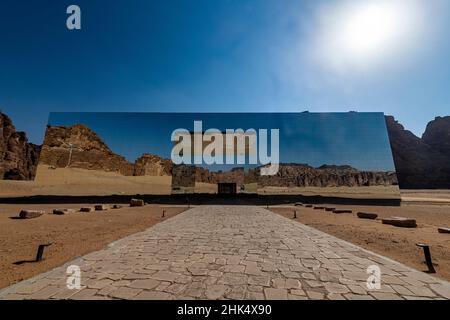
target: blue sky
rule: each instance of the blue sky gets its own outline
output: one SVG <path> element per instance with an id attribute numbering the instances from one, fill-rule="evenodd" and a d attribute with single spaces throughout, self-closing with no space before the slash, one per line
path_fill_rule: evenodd
<path id="1" fill-rule="evenodd" d="M 120 111 L 245 112 L 342 111 L 380 111 L 393 115 L 417 135 L 421 135 L 427 122 L 436 116 L 449 114 L 450 90 L 450 36 L 449 2 L 445 0 L 394 0 L 402 3 L 394 16 L 394 23 L 379 24 L 392 29 L 382 31 L 390 37 L 381 40 L 375 37 L 373 43 L 364 43 L 371 35 L 352 34 L 343 40 L 340 20 L 346 20 L 357 4 L 374 2 L 370 0 L 311 1 L 227 0 L 166 1 L 30 0 L 1 0 L 0 8 L 0 109 L 12 117 L 18 129 L 27 131 L 32 142 L 41 144 L 49 112 Z M 66 6 L 78 3 L 82 12 L 82 31 L 69 31 L 66 27 Z"/>
<path id="2" fill-rule="evenodd" d="M 171 136 L 173 131 L 179 128 L 194 132 L 194 121 L 202 121 L 202 130 L 217 129 L 224 132 L 228 129 L 256 129 L 279 129 L 279 147 L 280 163 L 300 163 L 318 167 L 325 164 L 332 165 L 350 165 L 360 170 L 377 171 L 395 171 L 385 124 L 382 113 L 230 113 L 200 114 L 190 113 L 88 113 L 52 113 L 48 123 L 53 126 L 83 124 L 92 129 L 115 152 L 133 162 L 144 153 L 156 154 L 169 160 L 172 148 Z M 214 170 L 224 170 L 238 166 L 214 165 L 207 168 Z M 271 149 L 271 140 L 269 132 L 268 149 Z"/>

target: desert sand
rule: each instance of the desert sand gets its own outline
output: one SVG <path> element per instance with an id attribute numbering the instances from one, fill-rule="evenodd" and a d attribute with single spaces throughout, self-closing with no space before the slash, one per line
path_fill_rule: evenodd
<path id="1" fill-rule="evenodd" d="M 411 203 L 413 202 L 419 204 L 424 203 L 446 204 L 450 205 L 450 190 L 402 190 L 401 192 L 403 201 Z"/>
<path id="2" fill-rule="evenodd" d="M 59 168 L 53 169 L 45 165 L 38 165 L 36 179 L 32 181 L 16 181 L 0 180 L 0 197 L 14 197 L 38 195 L 68 195 L 77 196 L 100 195 L 121 195 L 152 194 L 156 195 L 171 194 L 172 176 L 124 176 L 118 173 L 76 168 Z M 256 184 L 249 184 L 246 192 L 270 195 L 291 195 L 296 194 L 332 196 L 354 198 L 366 198 L 399 199 L 399 190 L 397 186 L 343 187 L 323 187 L 292 188 L 274 187 L 257 188 Z M 195 193 L 217 193 L 217 184 L 201 183 L 196 182 Z"/>
<path id="3" fill-rule="evenodd" d="M 290 195 L 301 194 L 307 196 L 313 196 L 318 195 L 334 197 L 341 197 L 359 199 L 359 198 L 374 199 L 398 199 L 400 196 L 400 192 L 398 186 L 376 186 L 348 187 L 343 186 L 339 187 L 293 187 L 289 188 L 279 187 L 270 187 L 258 188 L 258 194 L 277 195 Z"/>
<path id="4" fill-rule="evenodd" d="M 450 227 L 450 205 L 445 205 L 424 203 L 420 204 L 406 202 L 399 207 L 378 207 L 374 206 L 334 205 L 321 204 L 320 206 L 334 207 L 338 209 L 352 209 L 354 213 L 342 214 L 336 214 L 311 208 L 288 206 L 271 207 L 271 211 L 292 219 L 295 209 L 297 213 L 297 221 L 318 229 L 327 233 L 403 263 L 419 270 L 426 271 L 428 267 L 423 263 L 424 257 L 422 249 L 416 246 L 417 243 L 427 243 L 430 247 L 433 260 L 436 265 L 437 276 L 450 281 L 450 234 L 442 234 L 438 233 L 437 227 Z M 382 224 L 380 220 L 371 220 L 359 219 L 356 215 L 358 211 L 373 213 L 377 213 L 379 218 L 394 216 L 413 218 L 417 220 L 418 227 L 414 229 L 405 229 Z"/>
<path id="5" fill-rule="evenodd" d="M 72 195 L 76 196 L 89 195 L 111 195 L 115 194 L 119 195 L 124 194 L 128 195 L 139 194 L 171 194 L 171 176 L 124 176 L 114 172 L 110 172 L 73 168 L 63 168 L 51 169 L 47 166 L 39 165 L 37 170 L 37 174 L 34 181 L 16 181 L 0 180 L 0 197 L 11 197 L 37 195 Z"/>
<path id="6" fill-rule="evenodd" d="M 120 209 L 111 209 L 107 211 L 97 211 L 89 213 L 82 213 L 78 212 L 61 215 L 46 214 L 37 218 L 24 220 L 15 218 L 21 209 L 35 209 L 50 212 L 55 208 L 61 207 L 78 209 L 85 205 L 18 205 L 0 204 L 0 271 L 0 288 L 5 287 L 51 269 L 82 255 L 98 250 L 118 239 L 143 230 L 159 222 L 169 218 L 185 210 L 187 207 L 148 205 L 144 207 L 135 207 L 131 208 L 126 206 Z M 30 263 L 14 264 L 15 262 L 31 260 L 35 259 L 38 244 L 53 243 L 50 247 L 46 248 L 44 254 L 44 260 L 38 263 Z M 162 218 L 162 210 L 165 210 L 164 218 Z"/>

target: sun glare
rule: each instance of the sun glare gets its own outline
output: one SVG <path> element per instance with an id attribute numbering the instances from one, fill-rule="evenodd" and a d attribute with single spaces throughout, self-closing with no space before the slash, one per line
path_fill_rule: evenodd
<path id="1" fill-rule="evenodd" d="M 386 46 L 390 46 L 400 31 L 400 26 L 401 12 L 395 12 L 395 7 L 391 5 L 382 5 L 373 4 L 354 10 L 348 20 L 343 22 L 342 35 L 343 44 L 350 51 L 356 54 L 370 54 Z"/>
<path id="2" fill-rule="evenodd" d="M 417 31 L 419 25 L 418 12 L 418 2 L 414 0 L 407 1 L 403 0 L 363 0 L 341 2 L 323 11 L 319 18 L 318 37 L 318 52 L 314 53 L 324 62 L 330 64 L 333 68 L 346 70 L 350 67 L 367 68 L 373 65 L 377 60 L 388 59 L 396 50 L 405 48 Z"/>

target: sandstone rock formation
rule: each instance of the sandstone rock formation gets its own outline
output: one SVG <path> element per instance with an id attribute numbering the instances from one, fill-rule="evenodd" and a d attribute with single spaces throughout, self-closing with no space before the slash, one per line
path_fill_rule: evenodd
<path id="1" fill-rule="evenodd" d="M 28 142 L 25 132 L 17 132 L 10 118 L 4 114 L 0 112 L 0 180 L 34 180 L 40 152 L 40 147 Z"/>
<path id="2" fill-rule="evenodd" d="M 40 163 L 59 168 L 69 167 L 116 172 L 126 175 L 133 175 L 134 171 L 134 165 L 130 163 L 123 157 L 113 153 L 105 143 L 99 138 L 97 134 L 87 127 L 81 124 L 77 124 L 72 126 L 48 126 L 41 154 L 41 159 Z"/>
<path id="3" fill-rule="evenodd" d="M 423 142 L 424 142 L 432 148 L 437 151 L 444 155 L 450 161 L 450 116 L 445 117 L 436 117 L 434 121 L 429 122 L 425 131 L 422 137 Z"/>
<path id="4" fill-rule="evenodd" d="M 397 184 L 397 178 L 395 172 L 368 172 L 360 171 L 350 166 L 345 166 L 325 165 L 318 168 L 315 168 L 305 164 L 280 164 L 278 173 L 273 176 L 261 176 L 260 171 L 261 167 L 244 172 L 244 168 L 235 168 L 229 171 L 223 172 L 211 172 L 204 168 L 196 168 L 196 182 L 211 183 L 213 184 L 233 182 L 238 184 L 238 187 L 248 183 L 252 183 L 257 182 L 259 187 L 273 186 L 276 187 L 331 187 L 346 186 L 350 187 L 365 186 L 388 186 Z"/>
<path id="5" fill-rule="evenodd" d="M 450 117 L 442 118 L 437 118 L 428 125 L 422 139 L 409 132 L 391 116 L 386 116 L 386 122 L 389 136 L 400 188 L 405 189 L 427 189 L 450 188 L 450 150 L 449 145 L 450 121 Z"/>
<path id="6" fill-rule="evenodd" d="M 134 170 L 134 176 L 143 176 L 147 175 L 154 176 L 168 176 L 172 174 L 172 161 L 168 159 L 164 159 L 156 155 L 150 154 L 144 154 L 139 158 L 135 161 Z"/>
<path id="7" fill-rule="evenodd" d="M 279 170 L 277 174 L 273 176 L 258 176 L 258 187 L 270 186 L 287 187 L 331 187 L 346 186 L 350 187 L 365 186 L 388 186 L 397 184 L 397 178 L 394 172 L 372 172 L 360 171 L 349 166 L 341 166 L 325 165 L 318 168 L 315 168 L 305 164 L 280 164 Z"/>

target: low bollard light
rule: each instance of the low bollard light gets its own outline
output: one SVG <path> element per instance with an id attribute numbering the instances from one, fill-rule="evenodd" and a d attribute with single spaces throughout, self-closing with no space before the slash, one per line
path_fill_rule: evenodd
<path id="1" fill-rule="evenodd" d="M 436 272 L 433 265 L 430 250 L 429 245 L 422 243 L 418 243 L 417 246 L 423 248 L 425 258 L 425 262 L 427 265 L 429 274 L 430 273 L 436 273 Z"/>

